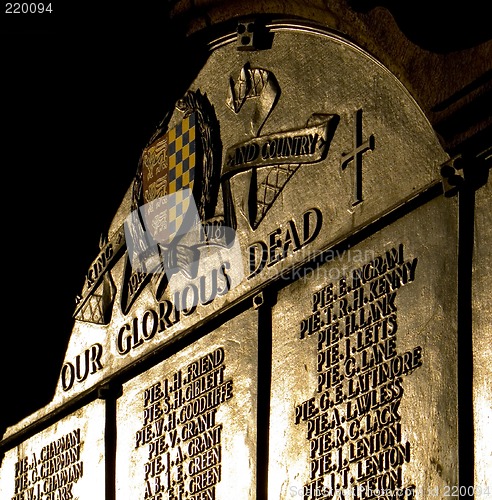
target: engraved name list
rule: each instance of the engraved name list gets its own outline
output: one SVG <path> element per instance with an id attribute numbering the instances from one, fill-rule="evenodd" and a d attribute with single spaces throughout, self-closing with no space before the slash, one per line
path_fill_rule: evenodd
<path id="1" fill-rule="evenodd" d="M 295 406 L 295 423 L 306 425 L 306 437 L 309 443 L 309 479 L 303 487 L 305 500 L 323 497 L 348 496 L 362 500 L 373 498 L 413 497 L 414 485 L 404 486 L 402 467 L 411 458 L 411 444 L 403 438 L 399 408 L 404 392 L 402 377 L 411 373 L 422 364 L 422 350 L 419 345 L 401 354 L 397 349 L 398 315 L 396 298 L 400 288 L 414 281 L 418 258 L 405 260 L 403 243 L 369 262 L 312 294 L 312 315 L 301 320 L 299 330 L 299 341 L 317 340 L 317 379 L 316 396 Z"/>

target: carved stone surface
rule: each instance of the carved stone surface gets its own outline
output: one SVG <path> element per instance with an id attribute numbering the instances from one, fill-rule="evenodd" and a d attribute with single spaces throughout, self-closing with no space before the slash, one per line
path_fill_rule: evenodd
<path id="1" fill-rule="evenodd" d="M 105 418 L 105 406 L 103 400 L 98 400 L 64 418 L 7 452 L 3 458 L 0 474 L 0 495 L 2 499 L 28 500 L 55 500 L 75 498 L 89 498 L 95 500 L 105 500 L 105 445 L 104 440 Z"/>
<path id="2" fill-rule="evenodd" d="M 242 50 L 235 33 L 211 43 L 209 58 L 186 93 L 171 108 L 144 151 L 134 179 L 88 272 L 74 314 L 76 319 L 52 406 L 60 405 L 125 370 L 137 359 L 144 358 L 282 276 L 296 277 L 293 269 L 411 200 L 417 195 L 440 184 L 440 166 L 447 158 L 423 113 L 397 79 L 372 57 L 336 35 L 297 24 L 274 23 L 270 26 L 271 46 L 261 50 Z"/>
<path id="3" fill-rule="evenodd" d="M 273 313 L 273 364 L 271 429 L 284 429 L 271 437 L 270 498 L 286 498 L 290 495 L 313 499 L 332 494 L 361 498 L 384 497 L 399 491 L 403 498 L 443 497 L 447 487 L 458 485 L 457 400 L 457 349 L 456 296 L 448 292 L 456 288 L 456 201 L 440 198 L 428 203 L 357 245 L 329 256 L 331 260 L 280 292 Z"/>
<path id="4" fill-rule="evenodd" d="M 257 339 L 257 313 L 249 310 L 223 325 L 208 335 L 125 384 L 117 408 L 117 498 L 131 500 L 138 498 L 222 498 L 255 499 L 257 367 L 258 354 Z"/>
<path id="5" fill-rule="evenodd" d="M 8 430 L 5 437 L 15 443 L 2 463 L 0 487 L 12 498 L 38 484 L 23 482 L 23 469 L 42 445 L 77 429 L 87 428 L 80 453 L 91 443 L 94 490 L 82 490 L 78 498 L 97 498 L 105 480 L 117 500 L 151 499 L 326 498 L 355 495 L 355 499 L 447 497 L 458 484 L 458 370 L 460 365 L 458 261 L 458 201 L 455 190 L 442 189 L 441 166 L 449 160 L 424 114 L 401 83 L 373 57 L 334 33 L 298 23 L 273 22 L 260 44 L 254 24 L 210 42 L 208 59 L 182 96 L 172 104 L 143 150 L 133 181 L 87 273 L 74 313 L 75 322 L 52 403 Z M 473 379 L 474 408 L 486 415 L 476 419 L 477 449 L 485 464 L 477 468 L 477 482 L 486 474 L 489 450 L 483 446 L 490 402 L 486 367 Z M 476 246 L 476 277 L 474 309 L 486 317 L 488 248 Z M 473 324 L 477 366 L 487 362 L 489 329 L 483 318 Z M 22 441 L 22 434 L 49 419 L 51 427 Z M 107 421 L 100 400 L 88 404 L 102 388 L 107 390 Z M 104 480 L 101 475 L 104 438 L 108 463 Z M 485 187 L 477 199 L 481 207 L 489 204 Z M 66 417 L 57 416 L 78 404 L 86 406 Z M 481 219 L 477 229 L 490 239 L 487 223 Z M 38 494 L 37 500 L 60 500 Z"/>
<path id="6" fill-rule="evenodd" d="M 490 361 L 492 357 L 492 328 L 490 319 L 492 314 L 490 284 L 492 276 L 492 263 L 490 247 L 492 240 L 492 233 L 490 223 L 491 203 L 492 197 L 490 180 L 487 185 L 478 190 L 476 196 L 476 215 L 473 275 L 472 301 L 473 315 L 473 380 L 473 400 L 475 443 L 475 498 L 486 500 L 489 496 L 492 489 L 492 480 L 490 472 L 492 461 L 492 441 L 491 437 L 492 421 L 492 371 L 490 367 Z"/>

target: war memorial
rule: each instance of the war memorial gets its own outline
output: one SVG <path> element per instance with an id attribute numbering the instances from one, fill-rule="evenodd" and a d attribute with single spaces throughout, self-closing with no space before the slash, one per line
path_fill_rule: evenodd
<path id="1" fill-rule="evenodd" d="M 134 178 L 87 272 L 73 311 L 73 327 L 52 402 L 7 429 L 1 440 L 0 497 L 4 500 L 107 500 L 398 499 L 492 498 L 491 275 L 491 106 L 467 121 L 462 117 L 490 91 L 490 42 L 454 52 L 447 59 L 407 40 L 385 8 L 361 10 L 341 0 L 326 8 L 326 2 L 232 2 L 172 2 L 169 16 L 180 25 L 195 54 L 190 76 L 144 145 Z M 455 71 L 457 57 L 472 61 L 470 74 Z M 442 81 L 431 70 L 440 64 Z"/>

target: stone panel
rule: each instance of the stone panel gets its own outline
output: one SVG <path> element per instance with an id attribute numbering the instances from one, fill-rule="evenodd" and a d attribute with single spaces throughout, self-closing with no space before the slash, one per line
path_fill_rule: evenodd
<path id="1" fill-rule="evenodd" d="M 171 498 L 203 499 L 207 498 L 240 499 L 248 500 L 256 498 L 256 446 L 257 344 L 257 313 L 250 310 L 224 324 L 216 330 L 125 384 L 117 408 L 117 500 Z"/>
<path id="2" fill-rule="evenodd" d="M 105 500 L 105 447 L 104 442 L 105 420 L 105 410 L 104 401 L 96 400 L 71 414 L 7 451 L 3 459 L 0 471 L 0 498 L 7 500 L 43 500 L 82 499 Z"/>
<path id="3" fill-rule="evenodd" d="M 475 447 L 475 498 L 482 500 L 488 499 L 492 493 L 492 371 L 490 365 L 492 354 L 492 296 L 490 286 L 492 275 L 492 260 L 491 256 L 492 234 L 490 222 L 490 215 L 492 211 L 492 190 L 490 181 L 476 192 L 476 206 L 475 241 L 473 271 L 472 300 L 473 320 L 473 396 Z"/>
<path id="4" fill-rule="evenodd" d="M 374 490 L 390 490 L 391 496 L 400 491 L 404 498 L 443 498 L 458 481 L 457 401 L 456 242 L 456 200 L 440 197 L 424 205 L 344 252 L 331 255 L 332 259 L 281 291 L 274 309 L 272 407 L 271 425 L 272 433 L 269 490 L 271 498 L 331 498 L 330 494 L 354 494 L 356 498 L 391 497 Z"/>

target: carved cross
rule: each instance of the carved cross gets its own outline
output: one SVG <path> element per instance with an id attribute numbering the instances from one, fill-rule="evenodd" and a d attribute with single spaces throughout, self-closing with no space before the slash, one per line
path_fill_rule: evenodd
<path id="1" fill-rule="evenodd" d="M 354 161 L 355 167 L 355 177 L 354 184 L 355 200 L 352 204 L 352 207 L 362 202 L 362 164 L 363 154 L 368 150 L 374 150 L 375 146 L 375 139 L 372 133 L 365 142 L 362 142 L 362 109 L 360 109 L 355 112 L 354 144 L 354 148 L 351 152 L 342 154 L 341 161 L 341 166 L 342 170 L 346 169 L 350 162 Z"/>

